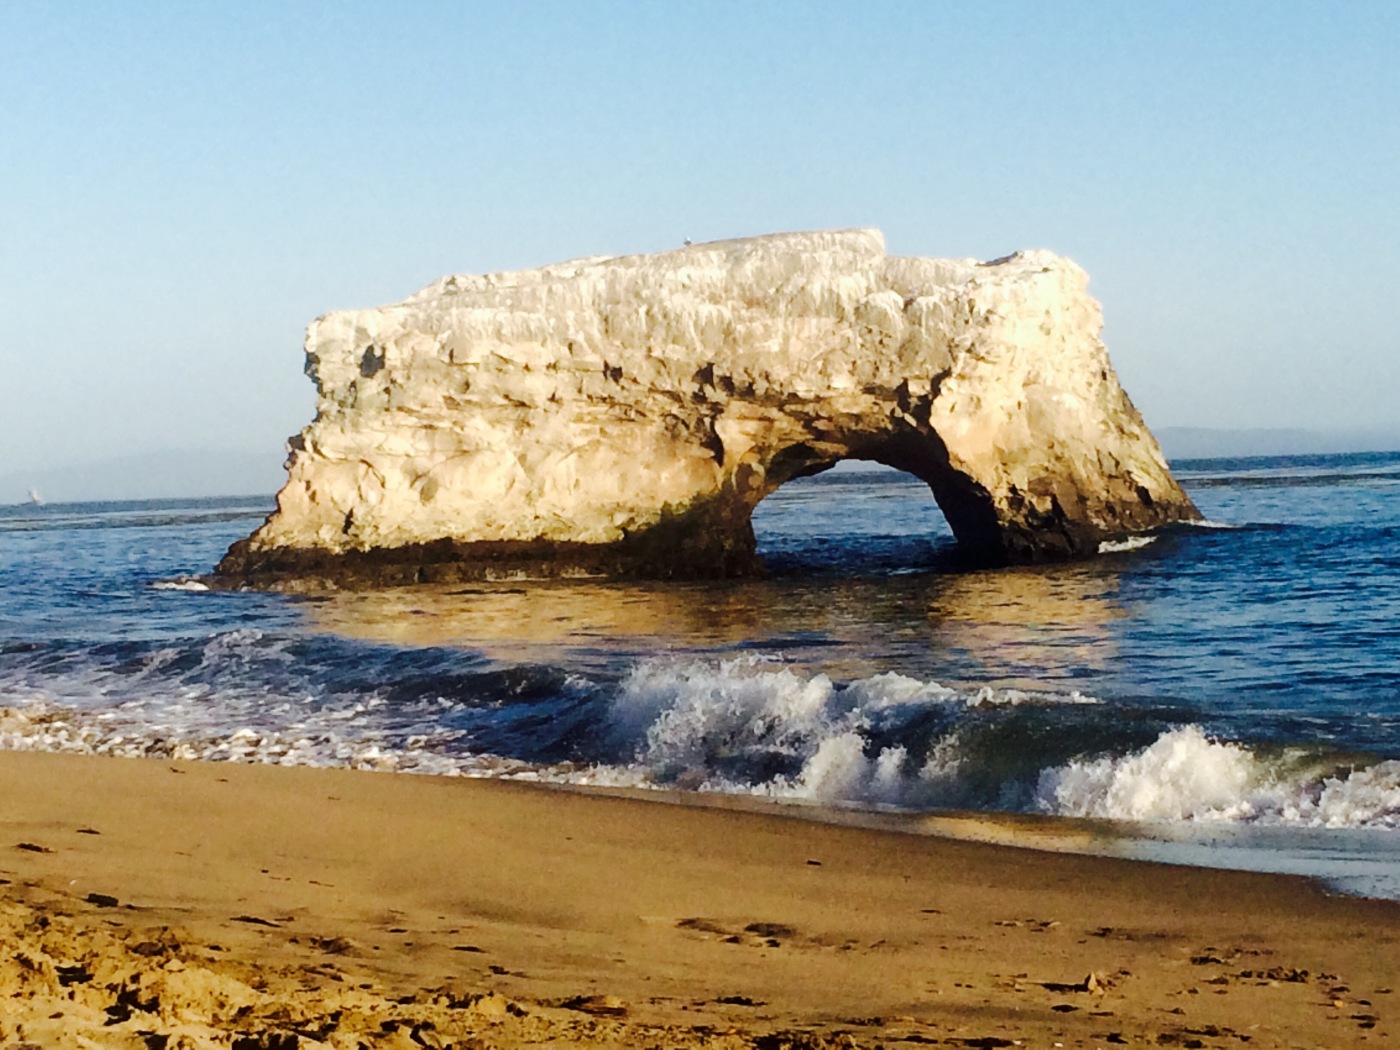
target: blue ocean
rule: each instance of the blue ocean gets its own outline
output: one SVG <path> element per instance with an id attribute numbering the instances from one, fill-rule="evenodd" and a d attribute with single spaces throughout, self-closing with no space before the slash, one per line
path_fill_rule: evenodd
<path id="1" fill-rule="evenodd" d="M 0 507 L 0 748 L 309 765 L 773 798 L 817 819 L 878 819 L 918 831 L 935 819 L 940 830 L 1178 862 L 1308 872 L 1347 892 L 1400 896 L 1400 453 L 1264 459 L 1178 461 L 1173 468 L 1207 520 L 1107 547 L 1090 562 L 972 571 L 958 562 L 950 533 L 926 486 L 893 470 L 839 470 L 788 484 L 760 505 L 754 523 L 770 571 L 766 580 L 690 583 L 531 581 L 298 596 L 210 590 L 196 579 L 271 511 L 271 498 Z"/>

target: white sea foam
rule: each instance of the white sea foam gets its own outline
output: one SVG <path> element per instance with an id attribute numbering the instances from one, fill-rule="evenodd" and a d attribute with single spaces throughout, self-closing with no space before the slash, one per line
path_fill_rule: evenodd
<path id="1" fill-rule="evenodd" d="M 876 749 L 870 739 L 883 727 L 906 724 L 925 712 L 1033 704 L 1092 704 L 1100 701 L 1077 692 L 1065 695 L 983 687 L 969 692 L 889 672 L 838 686 L 823 674 L 807 676 L 755 657 L 719 663 L 646 661 L 624 680 L 611 708 L 614 731 L 635 744 L 633 763 L 656 781 L 706 790 L 910 806 L 961 804 L 966 786 L 959 778 L 956 732 L 944 735 L 920 762 L 900 743 Z"/>
<path id="2" fill-rule="evenodd" d="M 1152 535 L 1130 536 L 1121 540 L 1109 540 L 1101 541 L 1098 547 L 1099 554 L 1127 552 L 1144 548 L 1156 541 L 1157 537 Z"/>
<path id="3" fill-rule="evenodd" d="M 8 706 L 0 707 L 0 750 L 87 754 L 119 757 L 232 762 L 289 766 L 338 767 L 365 770 L 452 776 L 527 776 L 538 780 L 540 771 L 525 763 L 492 755 L 468 753 L 445 747 L 451 734 L 415 736 L 396 746 L 374 731 L 343 734 L 312 726 L 295 726 L 282 733 L 246 727 L 215 736 L 203 736 L 148 722 L 123 709 L 98 713 L 69 709 L 37 700 Z M 568 769 L 554 770 L 555 780 L 567 776 Z"/>
<path id="4" fill-rule="evenodd" d="M 151 650 L 122 670 L 122 691 L 91 669 L 43 691 L 16 683 L 0 688 L 0 749 L 355 768 L 445 775 L 490 776 L 609 786 L 662 787 L 916 808 L 976 806 L 1133 821 L 1226 822 L 1298 827 L 1400 828 L 1400 761 L 1342 770 L 1297 753 L 1266 753 L 1210 737 L 1198 726 L 1174 728 L 1139 750 L 1063 760 L 1035 726 L 1105 725 L 1114 712 L 1093 696 L 992 688 L 956 688 L 891 672 L 842 683 L 758 657 L 719 662 L 663 660 L 641 661 L 610 693 L 596 693 L 586 713 L 608 740 L 589 762 L 533 762 L 485 751 L 473 738 L 485 721 L 462 720 L 475 707 L 432 695 L 390 701 L 378 691 L 322 695 L 268 693 L 268 665 L 296 668 L 296 657 L 284 641 L 241 629 L 205 639 L 192 669 L 189 646 Z M 247 688 L 229 686 L 251 660 L 259 662 Z M 1027 742 L 1048 752 L 1010 754 Z"/>
<path id="5" fill-rule="evenodd" d="M 632 763 L 633 783 L 672 784 L 695 789 L 917 807 L 966 804 L 973 779 L 988 777 L 986 754 L 968 745 L 970 729 L 955 712 L 1024 705 L 1100 704 L 1088 696 L 991 689 L 959 690 L 889 672 L 839 686 L 824 675 L 806 676 L 758 658 L 715 663 L 647 661 L 625 679 L 613 705 L 614 728 L 637 743 Z M 1088 757 L 1043 769 L 1030 789 L 1007 777 L 994 804 L 1006 809 L 1032 809 L 1051 814 L 1137 821 L 1228 822 L 1303 827 L 1400 828 L 1400 761 L 1356 769 L 1319 768 L 1318 761 L 1297 751 L 1265 756 L 1241 744 L 1210 739 L 1198 725 L 1163 732 L 1154 743 L 1133 753 Z M 904 743 L 875 746 L 884 729 L 910 725 L 939 707 L 953 716 L 919 756 Z"/>
<path id="6" fill-rule="evenodd" d="M 1086 759 L 1043 771 L 1036 792 L 1036 807 L 1044 812 L 1062 815 L 1141 821 L 1239 822 L 1268 825 L 1339 828 L 1400 828 L 1400 762 L 1389 761 L 1362 768 L 1320 772 L 1296 761 L 1296 755 L 1267 759 L 1239 744 L 1211 740 L 1198 726 L 1189 726 L 1163 733 L 1153 744 L 1133 754 Z"/>
<path id="7" fill-rule="evenodd" d="M 1260 773 L 1250 752 L 1236 745 L 1211 742 L 1198 727 L 1192 726 L 1166 733 L 1150 746 L 1132 755 L 1079 761 L 1043 772 L 1037 790 L 1037 806 L 1044 811 L 1078 816 L 1136 820 L 1233 819 L 1240 815 L 1245 799 Z"/>
<path id="8" fill-rule="evenodd" d="M 159 590 L 196 592 L 204 592 L 210 589 L 208 585 L 196 579 L 179 577 L 167 580 L 157 581 L 151 584 L 152 589 Z"/>

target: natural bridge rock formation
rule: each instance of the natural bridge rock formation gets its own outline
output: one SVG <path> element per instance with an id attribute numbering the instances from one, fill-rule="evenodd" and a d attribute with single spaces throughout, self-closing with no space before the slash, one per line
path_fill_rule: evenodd
<path id="1" fill-rule="evenodd" d="M 384 583 L 565 572 L 700 577 L 760 572 L 750 518 L 754 505 L 785 482 L 849 459 L 873 460 L 913 473 L 928 484 L 963 548 L 985 562 L 1034 561 L 1094 553 L 1102 540 L 1198 515 L 1114 375 L 1099 337 L 1102 318 L 1080 267 L 1047 251 L 1024 252 L 988 263 L 887 256 L 878 230 L 779 235 L 698 245 L 659 255 L 584 259 L 523 272 L 445 278 L 394 306 L 328 314 L 310 325 L 306 367 L 320 394 L 316 420 L 291 442 L 288 478 L 273 516 L 222 560 L 218 573 L 233 580 Z"/>

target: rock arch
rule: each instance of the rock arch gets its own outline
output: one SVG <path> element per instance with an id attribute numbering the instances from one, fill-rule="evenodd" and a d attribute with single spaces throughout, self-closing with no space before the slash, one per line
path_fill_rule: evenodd
<path id="1" fill-rule="evenodd" d="M 882 462 L 926 481 L 963 549 L 984 562 L 1032 561 L 1090 555 L 1101 540 L 1197 515 L 1113 373 L 1099 338 L 1102 318 L 1078 266 L 1048 252 L 1024 252 L 991 263 L 890 257 L 877 230 L 777 235 L 694 246 L 661 255 L 582 260 L 519 273 L 447 277 L 393 307 L 328 314 L 307 330 L 307 368 L 319 394 L 317 419 L 290 443 L 289 474 L 275 512 L 257 532 L 231 549 L 216 571 L 228 579 L 247 582 L 382 583 L 546 573 L 726 577 L 761 572 L 749 518 L 758 501 L 787 481 L 853 458 Z"/>

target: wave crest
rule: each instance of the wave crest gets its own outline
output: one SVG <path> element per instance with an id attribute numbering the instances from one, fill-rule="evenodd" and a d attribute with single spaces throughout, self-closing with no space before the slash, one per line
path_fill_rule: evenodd
<path id="1" fill-rule="evenodd" d="M 1191 725 L 1164 733 L 1151 745 L 1132 754 L 1080 760 L 1041 773 L 1034 803 L 1039 811 L 1056 815 L 1138 821 L 1236 822 L 1268 825 L 1337 828 L 1400 828 L 1400 761 L 1387 761 L 1360 768 L 1321 770 L 1298 751 L 1268 758 L 1239 744 L 1211 740 L 1199 726 Z"/>
<path id="2" fill-rule="evenodd" d="M 0 749 L 335 766 L 438 774 L 506 776 L 582 784 L 674 788 L 915 809 L 974 808 L 1147 822 L 1228 822 L 1300 827 L 1400 828 L 1400 761 L 1346 763 L 1317 751 L 1269 751 L 1211 737 L 1176 710 L 1109 704 L 1089 695 L 987 687 L 955 687 L 891 672 L 843 682 L 756 656 L 725 661 L 644 660 L 618 681 L 579 677 L 548 666 L 499 669 L 455 651 L 374 650 L 348 662 L 334 641 L 303 641 L 243 628 L 180 643 L 117 642 L 101 647 L 14 648 L 0 683 Z"/>
<path id="3" fill-rule="evenodd" d="M 1067 704 L 1099 704 L 1098 699 L 1076 692 L 1065 695 L 986 687 L 964 691 L 890 672 L 838 685 L 825 674 L 806 676 L 757 657 L 719 663 L 645 661 L 622 681 L 609 715 L 622 758 L 653 783 L 705 790 L 907 806 L 953 805 L 968 802 L 973 785 L 956 774 L 967 763 L 958 746 L 958 727 L 968 712 Z"/>

